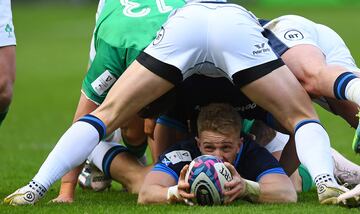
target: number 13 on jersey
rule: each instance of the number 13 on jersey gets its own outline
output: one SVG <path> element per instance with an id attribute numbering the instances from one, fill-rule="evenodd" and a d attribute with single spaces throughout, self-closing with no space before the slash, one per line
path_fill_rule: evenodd
<path id="1" fill-rule="evenodd" d="M 120 3 L 125 7 L 123 11 L 124 15 L 130 17 L 142 17 L 147 15 L 150 13 L 151 9 L 150 7 L 144 7 L 139 3 L 134 1 L 126 0 L 120 0 Z M 159 13 L 167 13 L 174 9 L 173 8 L 173 7 L 166 5 L 165 0 L 146 0 L 149 1 L 156 1 L 156 5 Z M 140 10 L 138 9 L 142 7 L 142 9 Z"/>

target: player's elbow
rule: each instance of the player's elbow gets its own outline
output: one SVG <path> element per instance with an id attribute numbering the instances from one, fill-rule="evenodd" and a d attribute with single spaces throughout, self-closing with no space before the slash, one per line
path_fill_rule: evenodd
<path id="1" fill-rule="evenodd" d="M 285 203 L 296 203 L 297 201 L 297 194 L 294 188 L 288 188 L 288 189 L 281 191 L 279 199 L 280 202 Z"/>
<path id="2" fill-rule="evenodd" d="M 137 203 L 140 204 L 146 205 L 144 204 L 149 204 L 153 203 L 152 198 L 152 196 L 150 188 L 147 188 L 147 187 L 143 185 L 140 190 L 138 196 L 138 198 Z"/>

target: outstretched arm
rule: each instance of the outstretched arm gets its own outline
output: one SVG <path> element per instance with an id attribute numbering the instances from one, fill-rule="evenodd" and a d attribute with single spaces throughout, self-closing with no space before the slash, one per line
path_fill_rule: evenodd
<path id="1" fill-rule="evenodd" d="M 77 180 L 83 166 L 84 165 L 80 165 L 72 170 L 62 177 L 60 191 L 58 197 L 52 200 L 53 202 L 64 203 L 72 203 L 74 199 L 74 195 L 75 189 L 77 182 Z M 94 102 L 93 102 L 86 98 L 86 97 L 82 92 L 79 99 L 79 101 L 76 112 L 74 116 L 74 122 L 78 120 L 81 117 L 91 112 L 98 107 L 97 106 Z"/>
<path id="2" fill-rule="evenodd" d="M 233 166 L 229 163 L 225 163 L 226 167 L 229 169 L 233 176 L 233 180 L 225 184 L 225 186 L 228 190 L 224 192 L 225 197 L 226 195 L 225 203 L 230 203 L 238 198 L 243 199 L 249 200 L 253 202 L 266 203 L 282 203 L 297 202 L 297 197 L 296 192 L 293 186 L 289 177 L 283 174 L 278 174 L 272 173 L 262 176 L 259 182 L 250 181 L 241 177 Z"/>
<path id="3" fill-rule="evenodd" d="M 189 204 L 190 199 L 194 198 L 194 194 L 189 193 L 190 185 L 185 180 L 185 175 L 188 168 L 188 164 L 181 170 L 178 183 L 171 175 L 164 172 L 158 171 L 151 171 L 145 178 L 145 180 L 139 194 L 138 203 L 143 204 L 148 204 L 159 203 L 159 204 L 180 202 L 184 202 Z"/>
<path id="4" fill-rule="evenodd" d="M 52 200 L 52 202 L 61 203 L 72 203 L 74 199 L 74 195 L 76 186 L 77 185 L 78 177 L 82 169 L 83 165 L 80 166 L 75 168 L 62 177 L 61 181 L 61 185 L 59 194 L 56 198 Z"/>

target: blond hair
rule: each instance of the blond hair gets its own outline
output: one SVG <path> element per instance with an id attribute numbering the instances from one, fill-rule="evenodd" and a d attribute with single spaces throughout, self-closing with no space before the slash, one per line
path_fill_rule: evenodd
<path id="1" fill-rule="evenodd" d="M 202 107 L 198 116 L 197 123 L 198 134 L 204 131 L 213 131 L 222 134 L 239 133 L 240 136 L 241 126 L 241 117 L 234 107 L 228 104 L 224 103 L 212 103 L 208 105 L 203 107 Z"/>

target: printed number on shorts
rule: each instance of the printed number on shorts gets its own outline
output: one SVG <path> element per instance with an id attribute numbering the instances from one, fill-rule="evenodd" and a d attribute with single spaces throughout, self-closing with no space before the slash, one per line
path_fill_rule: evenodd
<path id="1" fill-rule="evenodd" d="M 145 16 L 149 14 L 151 10 L 152 9 L 148 7 L 135 12 L 135 10 L 142 6 L 140 5 L 142 4 L 133 1 L 127 0 L 120 0 L 120 3 L 125 7 L 123 11 L 124 15 L 131 17 L 141 17 Z M 160 13 L 166 13 L 174 9 L 173 8 L 173 7 L 166 5 L 165 0 L 155 0 L 156 2 L 157 8 Z"/>

